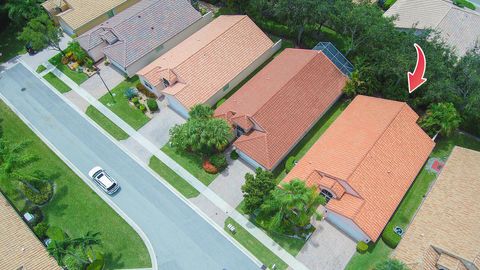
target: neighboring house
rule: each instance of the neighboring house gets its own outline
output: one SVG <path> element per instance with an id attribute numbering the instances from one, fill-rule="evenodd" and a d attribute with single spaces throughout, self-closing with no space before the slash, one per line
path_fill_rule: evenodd
<path id="1" fill-rule="evenodd" d="M 273 55 L 281 46 L 281 41 L 274 44 L 255 24 L 248 16 L 238 15 L 220 16 L 137 73 L 142 83 L 150 90 L 158 95 L 164 94 L 168 100 L 169 106 L 187 119 L 189 109 L 196 104 L 207 104 L 212 106 L 265 61 Z"/>
<path id="2" fill-rule="evenodd" d="M 62 269 L 57 263 L 54 258 L 49 255 L 45 247 L 22 219 L 4 196 L 0 192 L 0 269 L 18 270 L 43 269 L 47 270 Z"/>
<path id="3" fill-rule="evenodd" d="M 202 18 L 199 12 L 194 9 L 189 0 L 141 0 L 141 1 L 78 37 L 77 40 L 95 62 L 99 61 L 106 56 L 111 63 L 130 77 L 147 65 L 207 24 L 214 18 L 212 13 L 207 14 Z"/>
<path id="4" fill-rule="evenodd" d="M 323 52 L 315 50 L 287 49 L 276 57 L 215 111 L 215 116 L 226 119 L 234 126 L 237 139 L 234 143 L 236 150 L 243 159 L 253 166 L 269 170 L 273 170 L 321 117 L 335 102 L 341 95 L 348 77 L 341 72 Z"/>
<path id="5" fill-rule="evenodd" d="M 125 9 L 139 1 L 140 0 L 48 0 L 41 4 L 44 8 L 55 21 L 59 23 L 62 29 L 69 35 L 80 35 L 97 25 L 114 16 Z"/>
<path id="6" fill-rule="evenodd" d="M 326 219 L 357 241 L 371 242 L 377 240 L 399 204 L 424 164 L 435 144 L 416 123 L 418 116 L 406 103 L 358 95 L 312 147 L 285 178 L 286 182 L 296 179 L 306 180 L 307 185 L 316 187 L 327 199 L 325 214 Z"/>
<path id="7" fill-rule="evenodd" d="M 457 55 L 462 56 L 469 50 L 471 50 L 480 41 L 480 14 L 466 8 L 461 8 L 455 5 L 451 1 L 443 0 L 397 0 L 384 15 L 390 17 L 399 16 L 394 22 L 397 28 L 404 29 L 409 29 L 414 28 L 420 33 L 427 29 L 433 29 L 439 32 L 442 39 L 456 51 Z"/>
<path id="8" fill-rule="evenodd" d="M 431 270 L 435 269 L 454 270 L 480 270 L 480 205 L 479 201 L 480 187 L 480 152 L 455 146 L 443 170 L 435 182 L 411 224 L 408 228 L 396 250 L 392 256 L 402 261 L 412 270 Z"/>

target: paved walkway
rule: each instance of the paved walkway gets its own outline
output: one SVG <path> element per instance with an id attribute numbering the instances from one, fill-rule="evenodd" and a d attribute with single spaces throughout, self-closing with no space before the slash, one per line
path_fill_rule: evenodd
<path id="1" fill-rule="evenodd" d="M 160 160 L 168 166 L 200 192 L 211 202 L 222 211 L 226 213 L 244 228 L 293 269 L 298 270 L 304 270 L 308 269 L 306 266 L 285 250 L 260 229 L 257 227 L 220 197 L 167 155 L 164 153 L 155 145 L 125 122 L 119 117 L 95 98 L 65 75 L 59 69 L 54 69 L 52 72 L 92 105 L 96 108 L 141 145 L 148 150 Z"/>

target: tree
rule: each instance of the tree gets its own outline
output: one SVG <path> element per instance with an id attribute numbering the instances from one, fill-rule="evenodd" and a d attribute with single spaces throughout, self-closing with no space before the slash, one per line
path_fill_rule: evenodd
<path id="1" fill-rule="evenodd" d="M 74 247 L 79 248 L 81 249 L 82 253 L 86 258 L 89 250 L 92 254 L 94 254 L 93 249 L 95 246 L 100 246 L 102 243 L 101 239 L 99 238 L 100 234 L 99 232 L 93 233 L 95 232 L 88 231 L 84 236 L 73 239 L 72 238 L 72 243 Z"/>
<path id="2" fill-rule="evenodd" d="M 408 270 L 408 268 L 405 264 L 398 260 L 394 259 L 388 259 L 376 265 L 374 269 L 377 270 Z"/>
<path id="3" fill-rule="evenodd" d="M 437 132 L 444 136 L 449 136 L 459 127 L 461 120 L 460 116 L 452 103 L 439 103 L 437 104 L 432 104 L 427 111 L 425 115 L 420 121 L 420 126 L 431 136 L 435 135 Z"/>
<path id="4" fill-rule="evenodd" d="M 176 125 L 170 129 L 170 142 L 173 147 L 183 151 L 190 151 L 197 152 L 203 155 L 210 155 L 216 152 L 223 150 L 233 136 L 231 128 L 229 124 L 225 120 L 213 117 L 213 110 L 206 105 L 198 105 L 193 107 L 190 113 L 190 117 L 185 124 Z"/>
<path id="5" fill-rule="evenodd" d="M 21 169 L 28 165 L 37 159 L 37 157 L 33 155 L 25 152 L 26 148 L 30 142 L 25 141 L 18 143 L 12 143 L 4 139 L 0 139 L 0 175 L 7 177 L 18 179 L 30 179 L 34 178 L 32 175 L 23 173 Z"/>
<path id="6" fill-rule="evenodd" d="M 8 16 L 10 20 L 20 25 L 24 23 L 29 20 L 39 16 L 43 13 L 42 9 L 39 4 L 44 1 L 38 0 L 8 0 L 4 7 L 7 11 Z"/>
<path id="7" fill-rule="evenodd" d="M 271 190 L 275 189 L 276 183 L 272 173 L 268 171 L 262 170 L 261 168 L 257 168 L 255 174 L 247 173 L 245 176 L 245 184 L 241 188 L 243 194 L 244 200 L 244 209 L 245 213 L 250 214 L 254 213 L 263 203 L 269 194 Z"/>
<path id="8" fill-rule="evenodd" d="M 85 63 L 88 58 L 88 54 L 87 53 L 80 45 L 77 41 L 73 41 L 69 42 L 67 49 L 68 52 L 71 52 L 75 60 L 79 62 L 81 64 Z"/>
<path id="9" fill-rule="evenodd" d="M 24 27 L 18 38 L 20 40 L 30 44 L 34 50 L 39 51 L 45 48 L 50 47 L 64 54 L 59 44 L 63 33 L 60 28 L 56 27 L 47 14 L 43 14 L 27 22 L 27 27 Z"/>
<path id="10" fill-rule="evenodd" d="M 291 232 L 302 228 L 309 224 L 312 215 L 316 213 L 316 210 L 320 203 L 320 196 L 314 187 L 307 187 L 304 181 L 298 179 L 294 179 L 288 183 L 283 184 L 281 188 L 274 189 L 269 196 L 261 206 L 260 215 L 261 219 L 266 221 L 266 225 L 269 230 L 283 232 Z"/>

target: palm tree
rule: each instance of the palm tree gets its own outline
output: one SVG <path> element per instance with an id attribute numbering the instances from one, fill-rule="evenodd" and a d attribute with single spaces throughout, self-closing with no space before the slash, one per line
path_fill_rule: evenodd
<path id="1" fill-rule="evenodd" d="M 267 219 L 267 225 L 270 230 L 291 231 L 304 227 L 309 224 L 311 216 L 316 212 L 316 209 L 320 203 L 320 196 L 313 187 L 311 188 L 306 186 L 304 181 L 297 179 L 295 179 L 290 182 L 283 184 L 281 188 L 278 188 L 272 191 L 270 196 L 261 207 L 261 217 Z"/>
<path id="2" fill-rule="evenodd" d="M 98 246 L 102 245 L 102 242 L 100 238 L 99 239 L 100 233 L 98 232 L 93 233 L 95 232 L 88 231 L 83 237 L 79 237 L 72 240 L 72 243 L 74 247 L 80 247 L 84 255 L 88 257 L 88 251 L 91 251 L 92 254 L 94 254 L 93 249 L 94 246 Z"/>
<path id="3" fill-rule="evenodd" d="M 0 139 L 0 174 L 5 175 L 3 176 L 19 179 L 33 179 L 32 175 L 28 175 L 21 172 L 20 169 L 28 165 L 37 159 L 37 156 L 25 152 L 27 145 L 28 147 L 29 142 L 25 141 L 18 143 L 12 143 L 7 141 L 3 139 Z"/>

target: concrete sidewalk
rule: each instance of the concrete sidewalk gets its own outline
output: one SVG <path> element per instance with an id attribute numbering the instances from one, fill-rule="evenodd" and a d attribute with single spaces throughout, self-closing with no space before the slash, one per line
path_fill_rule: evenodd
<path id="1" fill-rule="evenodd" d="M 296 270 L 304 270 L 308 269 L 306 266 L 285 250 L 260 229 L 253 224 L 245 217 L 221 198 L 214 192 L 197 179 L 186 170 L 158 148 L 151 142 L 124 121 L 85 90 L 79 86 L 59 70 L 55 68 L 51 71 L 62 80 L 74 91 L 82 97 L 97 109 L 142 146 L 173 170 L 180 176 L 201 193 L 206 198 L 222 211 L 227 214 L 243 227 L 263 244 L 292 268 Z"/>

